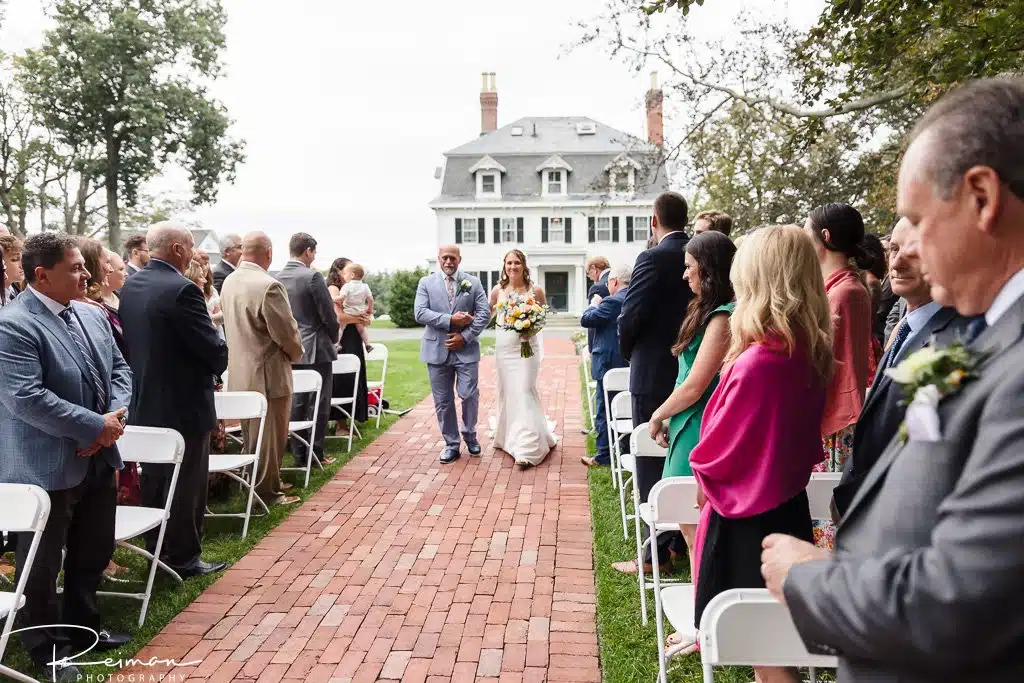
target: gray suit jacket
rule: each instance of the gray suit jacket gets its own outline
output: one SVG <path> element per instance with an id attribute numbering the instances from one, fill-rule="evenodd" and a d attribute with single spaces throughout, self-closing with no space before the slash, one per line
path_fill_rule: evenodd
<path id="1" fill-rule="evenodd" d="M 283 285 L 288 295 L 290 306 L 298 325 L 303 347 L 303 355 L 298 364 L 330 363 L 337 358 L 336 346 L 339 340 L 340 327 L 332 299 L 325 280 L 321 273 L 293 260 L 288 262 L 276 277 Z"/>
<path id="2" fill-rule="evenodd" d="M 783 589 L 794 621 L 809 650 L 840 655 L 839 682 L 899 683 L 1018 683 L 1024 680 L 1024 457 L 1024 302 L 1022 298 L 970 346 L 985 355 L 979 377 L 939 404 L 942 439 L 932 443 L 894 438 L 861 485 L 839 527 L 833 558 L 797 565 L 791 571 Z"/>
<path id="3" fill-rule="evenodd" d="M 104 417 L 93 410 L 94 393 L 84 358 L 63 321 L 52 313 L 29 289 L 0 311 L 0 412 L 0 482 L 35 484 L 50 491 L 72 488 L 84 480 L 89 460 L 75 456 L 75 450 L 92 445 L 102 429 Z M 131 372 L 115 344 L 109 324 L 103 311 L 91 305 L 73 302 L 72 307 L 92 347 L 92 357 L 109 396 L 105 413 L 129 406 L 132 388 Z M 114 446 L 96 454 L 117 470 L 123 465 Z"/>
<path id="4" fill-rule="evenodd" d="M 475 363 L 480 361 L 480 347 L 478 339 L 490 320 L 490 308 L 486 294 L 478 278 L 461 272 L 455 273 L 456 288 L 463 280 L 471 283 L 467 292 L 457 288 L 453 307 L 450 303 L 443 273 L 439 272 L 421 278 L 418 284 L 414 307 L 415 320 L 425 328 L 421 344 L 420 360 L 425 363 L 439 365 L 446 363 L 452 353 L 457 363 Z M 471 326 L 460 331 L 466 342 L 463 349 L 451 353 L 444 345 L 447 335 L 452 332 L 451 325 L 452 314 L 459 311 L 471 314 L 473 318 Z"/>

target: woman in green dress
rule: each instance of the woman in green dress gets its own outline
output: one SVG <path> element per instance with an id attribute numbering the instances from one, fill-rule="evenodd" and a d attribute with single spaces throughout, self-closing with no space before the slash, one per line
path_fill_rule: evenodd
<path id="1" fill-rule="evenodd" d="M 686 247 L 684 276 L 694 294 L 681 327 L 678 339 L 672 350 L 680 361 L 675 390 L 653 414 L 649 422 L 650 436 L 668 449 L 662 476 L 692 476 L 689 460 L 690 451 L 697 444 L 705 405 L 718 384 L 719 372 L 730 343 L 729 317 L 734 307 L 734 293 L 729 277 L 732 261 L 737 248 L 725 234 L 710 231 L 693 236 Z M 696 526 L 682 525 L 681 530 L 688 547 L 692 568 L 692 549 Z"/>

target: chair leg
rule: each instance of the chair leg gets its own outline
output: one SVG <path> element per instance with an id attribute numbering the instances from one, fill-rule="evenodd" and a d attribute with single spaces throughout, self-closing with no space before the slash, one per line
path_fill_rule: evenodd
<path id="1" fill-rule="evenodd" d="M 633 478 L 630 477 L 620 486 L 619 491 L 620 507 L 622 524 L 623 528 L 624 540 L 628 540 L 629 535 L 628 531 L 628 527 L 626 507 L 626 487 L 633 483 Z"/>
<path id="2" fill-rule="evenodd" d="M 640 525 L 640 504 L 635 474 L 632 480 L 632 489 L 634 505 L 634 531 L 636 543 L 636 551 L 637 573 L 641 605 L 642 623 L 645 627 L 648 621 L 647 614 L 647 606 L 645 576 L 643 566 L 643 545 L 641 540 Z"/>
<path id="3" fill-rule="evenodd" d="M 183 580 L 180 575 L 161 560 L 157 559 L 153 555 L 143 548 L 131 544 L 126 541 L 118 542 L 118 546 L 141 555 L 152 561 L 156 559 L 156 564 L 178 582 L 183 584 Z"/>
<path id="4" fill-rule="evenodd" d="M 3 665 L 0 665 L 0 673 L 10 678 L 23 683 L 40 683 L 35 679 L 30 677 L 22 673 Z"/>

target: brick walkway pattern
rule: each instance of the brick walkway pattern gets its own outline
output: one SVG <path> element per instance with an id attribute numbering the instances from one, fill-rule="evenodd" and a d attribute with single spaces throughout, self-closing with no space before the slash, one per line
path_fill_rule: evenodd
<path id="1" fill-rule="evenodd" d="M 172 621 L 136 657 L 172 658 L 180 662 L 203 660 L 199 665 L 174 669 L 175 681 L 301 681 L 308 683 L 519 681 L 600 681 L 596 627 L 591 525 L 585 469 L 578 460 L 584 453 L 577 359 L 568 340 L 547 340 L 540 380 L 541 399 L 550 418 L 556 421 L 561 442 L 542 465 L 521 472 L 507 455 L 490 451 L 487 417 L 493 412 L 496 392 L 493 357 L 481 363 L 481 459 L 464 456 L 452 466 L 437 462 L 442 445 L 429 396 L 346 465 L 337 475 Z M 160 670 L 146 667 L 132 672 L 154 675 Z"/>

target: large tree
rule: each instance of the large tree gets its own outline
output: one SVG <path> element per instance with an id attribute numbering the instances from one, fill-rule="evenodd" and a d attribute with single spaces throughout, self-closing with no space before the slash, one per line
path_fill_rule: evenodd
<path id="1" fill-rule="evenodd" d="M 223 105 L 207 93 L 207 86 L 221 74 L 225 16 L 219 0 L 58 0 L 53 11 L 54 28 L 48 31 L 40 48 L 28 51 L 20 61 L 22 82 L 43 124 L 69 149 L 85 151 L 90 161 L 79 169 L 88 173 L 87 194 L 98 178 L 105 190 L 108 239 L 113 247 L 120 248 L 120 205 L 135 206 L 142 183 L 159 173 L 168 162 L 182 165 L 189 174 L 195 204 L 214 201 L 221 181 L 233 181 L 236 165 L 243 160 L 242 143 L 228 135 L 230 120 Z M 95 160 L 99 165 L 99 175 L 92 175 Z"/>

